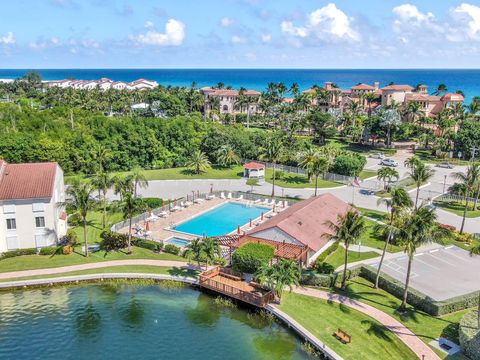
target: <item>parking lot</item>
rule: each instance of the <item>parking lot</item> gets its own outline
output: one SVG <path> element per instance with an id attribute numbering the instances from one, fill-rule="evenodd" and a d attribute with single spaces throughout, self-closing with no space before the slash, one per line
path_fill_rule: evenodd
<path id="1" fill-rule="evenodd" d="M 480 290 L 480 256 L 470 256 L 469 252 L 455 246 L 449 246 L 443 248 L 431 250 L 426 252 L 416 254 L 413 261 L 410 282 L 410 286 L 415 289 L 437 301 L 441 301 Z M 406 255 L 385 261 L 382 267 L 382 271 L 392 277 L 404 283 L 405 281 L 408 259 Z M 378 263 L 371 265 L 377 267 Z"/>

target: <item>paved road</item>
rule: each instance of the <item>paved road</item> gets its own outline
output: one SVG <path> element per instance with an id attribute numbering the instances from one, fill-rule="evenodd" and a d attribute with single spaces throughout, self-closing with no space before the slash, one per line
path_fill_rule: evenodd
<path id="1" fill-rule="evenodd" d="M 247 185 L 245 179 L 231 180 L 209 180 L 198 179 L 194 180 L 170 180 L 150 181 L 147 189 L 139 189 L 139 194 L 145 197 L 160 197 L 166 199 L 171 199 L 191 195 L 192 191 L 209 192 L 211 188 L 215 190 L 236 191 L 251 191 L 252 187 Z M 327 189 L 319 189 L 320 194 L 328 192 L 349 203 L 354 203 L 356 206 L 383 211 L 387 211 L 386 205 L 378 204 L 378 197 L 364 194 L 362 190 L 368 189 L 379 190 L 384 184 L 375 178 L 365 180 L 361 183 L 361 187 L 343 186 Z M 419 196 L 420 202 L 428 202 L 442 194 L 454 181 L 451 173 L 466 170 L 466 166 L 457 166 L 453 169 L 434 168 L 435 174 L 428 184 L 422 187 Z M 308 198 L 314 195 L 314 189 L 301 189 L 283 188 L 276 186 L 276 195 L 303 198 Z M 459 229 L 463 218 L 437 208 L 438 222 L 452 225 Z M 400 163 L 397 169 L 402 179 L 408 176 L 408 170 L 403 164 L 405 159 L 411 155 L 400 151 L 394 158 Z M 480 217 L 467 219 L 465 227 L 466 232 L 476 233 L 480 232 Z M 271 195 L 272 185 L 264 182 L 252 188 L 254 192 L 267 195 Z M 368 158 L 365 169 L 377 170 L 381 167 L 378 160 Z M 410 195 L 414 201 L 416 194 L 416 190 L 411 190 Z M 109 199 L 117 199 L 114 194 L 110 192 Z"/>

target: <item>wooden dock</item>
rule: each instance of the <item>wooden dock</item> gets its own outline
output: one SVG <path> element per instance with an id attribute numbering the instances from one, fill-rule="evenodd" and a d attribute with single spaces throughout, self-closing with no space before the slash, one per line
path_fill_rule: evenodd
<path id="1" fill-rule="evenodd" d="M 230 269 L 218 267 L 202 272 L 200 276 L 199 286 L 208 289 L 255 306 L 263 308 L 275 299 L 275 295 L 273 291 L 264 289 L 257 284 L 252 282 L 248 283 L 242 280 L 238 275 L 233 273 Z"/>

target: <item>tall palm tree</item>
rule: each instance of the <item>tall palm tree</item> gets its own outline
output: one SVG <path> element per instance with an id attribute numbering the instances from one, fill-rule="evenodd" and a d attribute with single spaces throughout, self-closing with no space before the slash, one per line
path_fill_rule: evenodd
<path id="1" fill-rule="evenodd" d="M 115 195 L 120 195 L 120 199 L 123 199 L 123 194 L 127 192 L 133 192 L 134 188 L 133 190 L 134 185 L 131 177 L 129 176 L 124 176 L 116 175 L 113 177 L 113 181 L 114 191 Z"/>
<path id="2" fill-rule="evenodd" d="M 399 229 L 397 237 L 399 243 L 403 248 L 408 257 L 408 261 L 404 292 L 402 302 L 400 306 L 401 311 L 405 310 L 407 302 L 408 292 L 412 265 L 415 253 L 418 248 L 423 245 L 434 242 L 441 242 L 443 237 L 442 231 L 438 226 L 436 222 L 437 216 L 434 209 L 422 205 L 421 207 L 417 208 L 411 213 L 404 215 L 402 225 Z"/>
<path id="3" fill-rule="evenodd" d="M 83 231 L 85 251 L 85 257 L 88 257 L 88 250 L 87 227 L 87 218 L 89 211 L 93 209 L 95 204 L 91 196 L 94 189 L 89 182 L 81 182 L 77 181 L 67 188 L 67 198 L 66 205 L 77 214 L 80 218 L 83 225 Z"/>
<path id="4" fill-rule="evenodd" d="M 352 209 L 343 215 L 339 215 L 336 223 L 328 221 L 327 224 L 334 234 L 330 235 L 327 235 L 328 238 L 343 242 L 345 246 L 344 267 L 343 275 L 341 285 L 341 289 L 344 290 L 346 285 L 347 276 L 348 250 L 351 244 L 356 244 L 366 229 L 365 221 L 363 216 L 357 211 Z"/>
<path id="5" fill-rule="evenodd" d="M 318 179 L 320 175 L 324 174 L 327 170 L 329 166 L 328 160 L 324 157 L 323 157 L 318 152 L 314 159 L 312 166 L 312 174 L 315 178 L 315 191 L 314 196 L 317 196 L 318 183 Z"/>
<path id="6" fill-rule="evenodd" d="M 297 157 L 297 160 L 300 167 L 306 170 L 308 179 L 310 183 L 312 176 L 312 169 L 315 159 L 318 155 L 317 149 L 316 149 L 312 147 L 304 151 L 299 153 Z"/>
<path id="7" fill-rule="evenodd" d="M 211 237 L 210 237 L 203 239 L 201 242 L 201 258 L 205 263 L 207 268 L 209 267 L 208 266 L 214 263 L 215 259 L 216 259 L 221 256 L 221 249 L 217 240 Z"/>
<path id="8" fill-rule="evenodd" d="M 280 261 L 271 266 L 267 264 L 262 265 L 256 274 L 256 277 L 261 284 L 274 291 L 280 301 L 285 287 L 288 287 L 290 291 L 293 289 L 293 285 L 298 285 L 301 275 L 301 269 L 299 265 L 293 261 L 282 259 Z"/>
<path id="9" fill-rule="evenodd" d="M 422 105 L 418 102 L 413 101 L 409 102 L 404 112 L 403 112 L 405 116 L 410 122 L 415 123 L 420 119 L 420 118 L 425 117 L 425 112 L 422 107 Z"/>
<path id="10" fill-rule="evenodd" d="M 195 239 L 191 241 L 190 241 L 186 247 L 184 255 L 189 261 L 197 261 L 199 267 L 202 260 L 202 241 L 198 238 Z"/>
<path id="11" fill-rule="evenodd" d="M 393 234 L 396 229 L 394 229 L 394 221 L 405 211 L 413 206 L 413 202 L 410 197 L 408 193 L 404 188 L 400 187 L 392 187 L 390 191 L 391 198 L 388 199 L 384 198 L 380 198 L 378 202 L 380 204 L 384 203 L 390 211 L 390 216 L 388 226 L 389 226 L 388 233 L 384 246 L 378 267 L 374 287 L 378 289 L 378 284 L 382 265 L 388 246 L 393 237 Z"/>
<path id="12" fill-rule="evenodd" d="M 240 158 L 236 153 L 232 146 L 227 144 L 228 145 L 223 145 L 217 150 L 216 154 L 218 164 L 222 165 L 222 166 L 226 167 L 237 164 L 240 162 Z"/>
<path id="13" fill-rule="evenodd" d="M 133 182 L 133 194 L 134 198 L 137 198 L 137 191 L 138 187 L 142 188 L 146 188 L 148 185 L 148 181 L 146 177 L 142 168 L 138 166 L 137 166 L 132 169 L 130 176 L 129 174 L 129 176 Z"/>
<path id="14" fill-rule="evenodd" d="M 265 147 L 261 156 L 265 160 L 273 164 L 272 171 L 272 191 L 271 196 L 274 197 L 275 195 L 275 187 L 276 165 L 278 161 L 279 161 L 283 154 L 283 140 L 277 133 L 272 133 L 267 137 Z"/>
<path id="15" fill-rule="evenodd" d="M 202 172 L 206 171 L 210 166 L 210 162 L 207 157 L 201 150 L 197 150 L 192 153 L 190 157 L 186 163 L 186 166 L 194 171 L 195 174 L 199 174 Z"/>
<path id="16" fill-rule="evenodd" d="M 145 209 L 145 205 L 142 199 L 136 199 L 131 192 L 127 192 L 123 194 L 123 199 L 119 206 L 121 210 L 123 215 L 123 219 L 129 221 L 128 230 L 128 254 L 132 253 L 131 247 L 132 231 L 132 218 L 137 214 Z"/>
<path id="17" fill-rule="evenodd" d="M 367 113 L 369 118 L 371 117 L 372 111 L 372 103 L 376 100 L 378 96 L 373 92 L 369 92 L 364 95 L 364 98 L 367 104 L 368 109 Z"/>
<path id="18" fill-rule="evenodd" d="M 439 84 L 437 88 L 433 93 L 433 95 L 439 96 L 437 95 L 445 94 L 448 90 L 446 85 L 442 83 L 443 84 Z"/>
<path id="19" fill-rule="evenodd" d="M 457 172 L 452 175 L 455 179 L 460 181 L 461 188 L 463 189 L 463 192 L 465 204 L 460 232 L 463 233 L 467 214 L 468 210 L 468 201 L 469 195 L 473 193 L 478 185 L 480 177 L 480 163 L 472 163 L 467 169 L 466 173 L 461 172 Z"/>
<path id="20" fill-rule="evenodd" d="M 418 206 L 420 187 L 431 178 L 434 174 L 434 170 L 423 162 L 419 161 L 412 165 L 411 170 L 408 174 L 413 181 L 415 182 L 416 188 L 415 208 L 419 207 Z"/>
<path id="21" fill-rule="evenodd" d="M 377 179 L 384 182 L 384 191 L 388 190 L 388 188 L 387 183 L 388 185 L 392 181 L 392 177 L 398 180 L 399 176 L 399 175 L 398 171 L 392 168 L 388 167 L 383 167 L 377 171 Z"/>
<path id="22" fill-rule="evenodd" d="M 114 180 L 112 176 L 104 171 L 96 174 L 92 181 L 93 185 L 102 193 L 103 211 L 102 224 L 102 228 L 105 228 L 106 224 L 107 210 L 106 212 L 107 204 L 107 193 L 110 188 L 114 185 Z"/>

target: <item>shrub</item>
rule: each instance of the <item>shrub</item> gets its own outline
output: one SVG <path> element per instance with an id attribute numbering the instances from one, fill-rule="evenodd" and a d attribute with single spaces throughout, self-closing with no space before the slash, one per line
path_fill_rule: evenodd
<path id="1" fill-rule="evenodd" d="M 126 248 L 128 245 L 128 234 L 122 234 L 110 231 L 104 231 L 101 235 L 102 241 L 100 245 L 103 250 L 108 251 L 117 251 Z"/>
<path id="2" fill-rule="evenodd" d="M 313 266 L 316 270 L 318 266 L 320 266 L 325 261 L 328 256 L 337 250 L 339 246 L 339 242 L 337 240 L 317 257 Z"/>
<path id="3" fill-rule="evenodd" d="M 313 271 L 304 271 L 302 274 L 301 281 L 300 279 L 300 284 L 310 286 L 329 288 L 332 286 L 333 280 L 333 276 L 331 275 L 323 274 L 319 274 Z"/>
<path id="4" fill-rule="evenodd" d="M 459 332 L 459 342 L 462 349 L 469 358 L 474 359 L 479 359 L 480 349 L 480 330 L 478 327 L 478 312 L 475 310 L 464 315 L 460 321 Z"/>
<path id="5" fill-rule="evenodd" d="M 343 175 L 350 176 L 354 176 L 359 174 L 363 169 L 366 163 L 366 158 L 362 155 L 354 153 L 350 153 L 348 154 L 340 155 L 336 157 L 334 162 L 330 170 L 331 172 Z"/>
<path id="6" fill-rule="evenodd" d="M 227 260 L 225 258 L 221 257 L 216 257 L 214 260 L 214 265 L 226 266 L 225 265 L 227 264 Z"/>
<path id="7" fill-rule="evenodd" d="M 168 244 L 164 246 L 163 250 L 164 252 L 172 254 L 177 255 L 180 253 L 180 248 L 176 246 L 171 244 Z"/>
<path id="8" fill-rule="evenodd" d="M 248 273 L 253 273 L 257 272 L 262 265 L 268 264 L 273 257 L 275 251 L 274 247 L 269 245 L 257 243 L 247 243 L 236 250 L 233 254 L 232 260 L 233 270 Z"/>
<path id="9" fill-rule="evenodd" d="M 73 247 L 77 245 L 78 243 L 78 236 L 76 232 L 72 229 L 69 229 L 66 234 L 66 235 L 59 239 L 59 245 L 68 245 Z"/>
<path id="10" fill-rule="evenodd" d="M 131 240 L 133 245 L 138 247 L 147 249 L 153 251 L 161 250 L 163 243 L 161 244 L 157 242 L 150 240 L 143 239 L 139 238 L 135 238 Z M 160 245 L 160 250 L 159 248 Z"/>
<path id="11" fill-rule="evenodd" d="M 335 270 L 335 268 L 330 264 L 326 262 L 318 263 L 316 261 L 315 266 L 315 270 L 320 274 L 332 274 Z"/>
<path id="12" fill-rule="evenodd" d="M 63 247 L 63 251 L 62 249 L 64 255 L 68 255 L 73 253 L 74 249 L 72 246 L 68 245 L 67 245 Z"/>
<path id="13" fill-rule="evenodd" d="M 58 252 L 59 247 L 55 246 L 53 247 L 44 247 L 40 249 L 39 254 L 42 255 L 52 255 Z"/>
<path id="14" fill-rule="evenodd" d="M 28 255 L 36 255 L 37 253 L 37 249 L 35 248 L 28 248 L 26 249 L 21 249 L 4 252 L 5 253 L 0 254 L 0 260 L 1 260 L 14 257 Z"/>
<path id="15" fill-rule="evenodd" d="M 164 204 L 164 203 L 163 199 L 159 198 L 142 198 L 143 202 L 144 203 L 146 208 L 150 209 L 154 209 L 162 207 Z"/>

